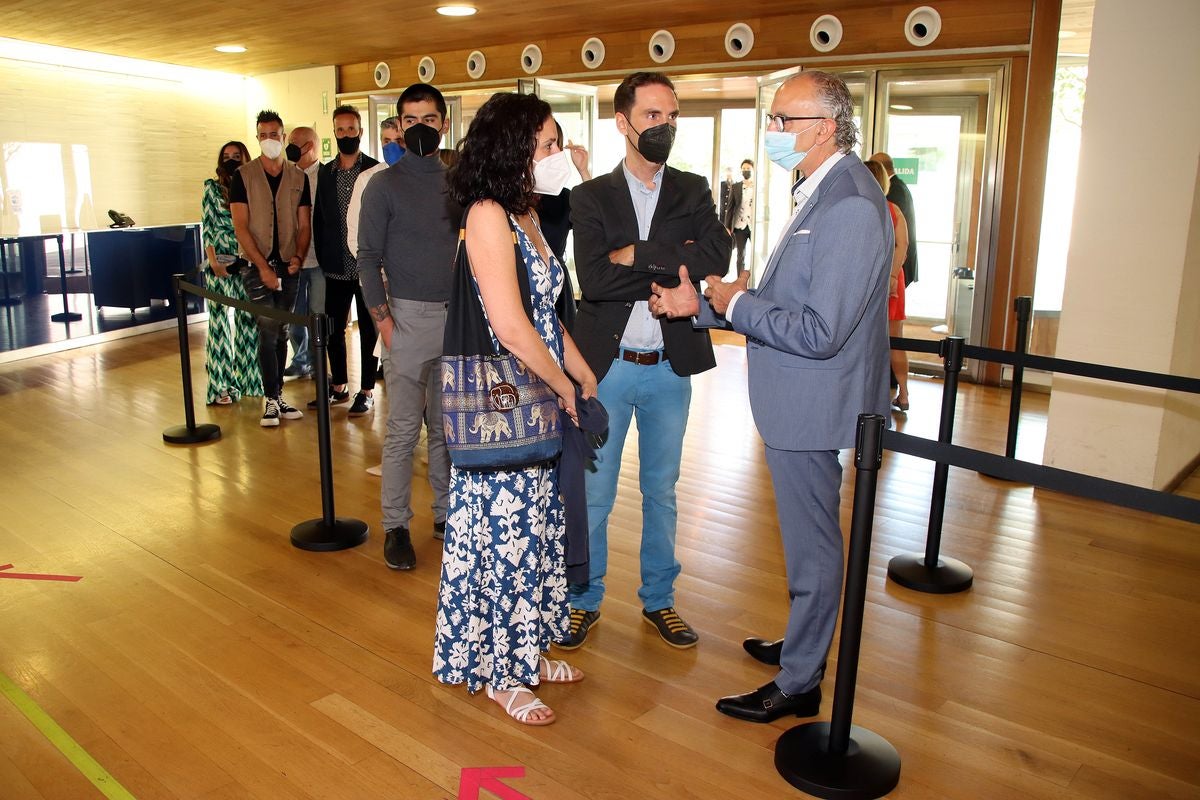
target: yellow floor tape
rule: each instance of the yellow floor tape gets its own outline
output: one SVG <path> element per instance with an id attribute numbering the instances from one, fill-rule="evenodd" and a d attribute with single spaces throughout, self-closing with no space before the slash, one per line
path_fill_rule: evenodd
<path id="1" fill-rule="evenodd" d="M 134 796 L 122 786 L 63 729 L 48 715 L 18 686 L 9 679 L 4 673 L 0 672 L 0 693 L 9 699 L 26 718 L 109 800 L 137 800 Z"/>

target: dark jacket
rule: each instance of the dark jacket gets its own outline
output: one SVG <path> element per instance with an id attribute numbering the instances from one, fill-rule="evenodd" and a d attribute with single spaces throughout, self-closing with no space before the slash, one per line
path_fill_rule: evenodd
<path id="1" fill-rule="evenodd" d="M 346 242 L 346 227 L 342 209 L 338 201 L 337 184 L 334 167 L 339 158 L 334 159 L 319 166 L 316 195 L 313 199 L 312 229 L 317 260 L 322 269 L 340 274 L 349 256 L 349 251 Z M 380 162 L 361 152 L 361 173 Z"/>
<path id="2" fill-rule="evenodd" d="M 743 182 L 739 181 L 733 185 L 729 195 L 729 202 L 725 211 L 722 217 L 722 224 L 728 229 L 732 229 L 737 220 L 741 207 L 743 195 Z"/>
<path id="3" fill-rule="evenodd" d="M 903 267 L 905 275 L 905 285 L 907 286 L 918 279 L 917 246 L 915 212 L 911 192 L 903 181 L 895 176 L 891 176 L 887 199 L 898 207 L 905 218 L 909 239 L 906 257 Z"/>
<path id="4" fill-rule="evenodd" d="M 719 220 L 707 181 L 698 175 L 667 167 L 647 240 L 640 242 L 637 218 L 621 163 L 613 172 L 584 183 L 572 190 L 571 207 L 575 262 L 581 296 L 573 334 L 577 346 L 598 380 L 602 380 L 618 352 L 622 335 L 635 301 L 649 300 L 653 281 L 668 286 L 678 285 L 679 265 L 686 265 L 694 283 L 707 276 L 724 276 L 728 270 L 732 239 Z M 694 329 L 690 319 L 661 320 L 665 354 L 675 372 L 686 377 L 716 366 L 708 331 Z M 635 243 L 635 264 L 631 267 L 610 263 L 609 252 Z"/>

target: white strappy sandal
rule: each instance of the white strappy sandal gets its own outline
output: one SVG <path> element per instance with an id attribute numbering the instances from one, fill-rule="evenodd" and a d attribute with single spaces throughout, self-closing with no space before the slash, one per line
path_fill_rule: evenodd
<path id="1" fill-rule="evenodd" d="M 486 687 L 487 696 L 502 706 L 507 714 L 521 724 L 533 726 L 544 726 L 555 722 L 554 712 L 539 699 L 533 693 L 528 687 L 520 686 L 510 690 L 499 690 L 503 692 L 510 692 L 508 701 L 502 701 L 496 698 L 496 692 L 489 683 Z M 545 710 L 550 715 L 539 719 L 532 717 L 533 713 L 539 710 Z M 533 700 L 518 706 L 519 701 L 526 694 Z"/>
<path id="2" fill-rule="evenodd" d="M 573 667 L 563 660 L 551 660 L 539 654 L 539 677 L 541 682 L 548 683 L 573 683 L 581 681 L 584 676 L 581 670 Z"/>

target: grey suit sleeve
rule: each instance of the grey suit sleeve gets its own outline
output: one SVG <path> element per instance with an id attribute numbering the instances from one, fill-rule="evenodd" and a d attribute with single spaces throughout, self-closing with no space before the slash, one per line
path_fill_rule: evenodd
<path id="1" fill-rule="evenodd" d="M 881 284 L 881 276 L 889 264 L 883 257 L 895 247 L 891 225 L 882 226 L 878 209 L 866 197 L 852 196 L 840 201 L 825 214 L 820 228 L 814 228 L 811 281 L 807 295 L 793 308 L 782 307 L 760 296 L 746 295 L 738 300 L 731 320 L 734 330 L 759 340 L 769 347 L 809 359 L 828 359 L 838 354 L 862 318 L 873 291 L 886 290 L 886 283 Z M 780 262 L 772 281 L 787 280 L 788 263 Z"/>

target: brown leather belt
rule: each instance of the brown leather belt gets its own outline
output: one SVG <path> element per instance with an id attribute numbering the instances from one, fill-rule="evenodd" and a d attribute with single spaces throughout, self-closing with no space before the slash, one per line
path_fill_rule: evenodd
<path id="1" fill-rule="evenodd" d="M 649 366 L 657 365 L 664 358 L 661 352 L 646 352 L 621 349 L 620 354 L 621 360 L 627 361 L 635 364 Z"/>

